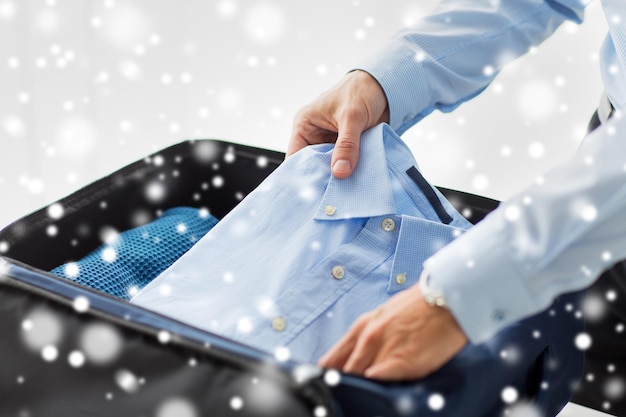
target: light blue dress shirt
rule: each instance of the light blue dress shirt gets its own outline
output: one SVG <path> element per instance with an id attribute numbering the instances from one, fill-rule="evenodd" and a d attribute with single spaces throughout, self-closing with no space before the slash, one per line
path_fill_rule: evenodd
<path id="1" fill-rule="evenodd" d="M 429 274 L 431 290 L 442 294 L 465 332 L 474 343 L 483 341 L 508 324 L 546 308 L 557 294 L 582 288 L 592 283 L 602 271 L 618 260 L 626 258 L 626 120 L 621 116 L 626 102 L 626 2 L 622 0 L 601 0 L 610 30 L 600 52 L 601 72 L 607 96 L 617 111 L 613 119 L 588 136 L 575 157 L 502 205 L 465 235 L 426 261 L 425 267 Z M 400 134 L 434 110 L 450 111 L 483 91 L 505 64 L 543 41 L 565 20 L 580 22 L 589 0 L 450 0 L 441 2 L 432 15 L 397 34 L 385 48 L 358 67 L 372 74 L 382 86 L 389 102 L 391 127 Z"/>
<path id="2" fill-rule="evenodd" d="M 285 357 L 286 352 L 294 359 L 314 362 L 340 338 L 360 315 L 373 309 L 418 280 L 424 260 L 470 227 L 470 223 L 458 213 L 442 195 L 423 179 L 408 148 L 388 125 L 380 125 L 364 133 L 359 166 L 350 178 L 341 180 L 331 175 L 330 167 L 333 145 L 319 145 L 305 148 L 288 159 L 224 218 L 187 253 L 134 297 L 131 302 L 238 341 Z"/>

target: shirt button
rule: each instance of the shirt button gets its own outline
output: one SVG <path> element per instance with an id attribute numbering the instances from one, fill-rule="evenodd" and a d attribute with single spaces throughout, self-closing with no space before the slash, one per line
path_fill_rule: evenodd
<path id="1" fill-rule="evenodd" d="M 506 319 L 506 314 L 504 311 L 497 309 L 493 312 L 493 317 L 495 321 L 500 322 Z"/>
<path id="2" fill-rule="evenodd" d="M 325 208 L 325 214 L 330 216 L 334 215 L 335 211 L 336 211 L 336 207 L 335 207 L 331 205 L 326 205 Z"/>
<path id="3" fill-rule="evenodd" d="M 406 274 L 404 273 L 400 273 L 396 275 L 395 279 L 398 285 L 404 285 L 406 282 Z"/>
<path id="4" fill-rule="evenodd" d="M 286 326 L 286 320 L 282 317 L 275 317 L 272 321 L 272 327 L 275 331 L 280 332 L 284 330 Z"/>
<path id="5" fill-rule="evenodd" d="M 385 218 L 382 222 L 381 227 L 382 225 L 383 230 L 387 231 L 388 232 L 393 231 L 395 228 L 395 222 L 393 219 L 389 218 Z"/>
<path id="6" fill-rule="evenodd" d="M 345 272 L 343 267 L 338 265 L 332 268 L 332 276 L 336 279 L 338 280 L 341 279 L 345 276 Z"/>

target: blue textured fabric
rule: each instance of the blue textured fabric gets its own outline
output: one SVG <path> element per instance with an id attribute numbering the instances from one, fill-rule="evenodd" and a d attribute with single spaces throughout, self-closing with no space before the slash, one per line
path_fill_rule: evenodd
<path id="1" fill-rule="evenodd" d="M 126 300 L 145 286 L 187 251 L 219 221 L 203 210 L 187 207 L 177 207 L 165 211 L 160 217 L 148 224 L 122 232 L 113 242 L 102 245 L 81 260 L 56 267 L 51 273 L 89 287 Z"/>

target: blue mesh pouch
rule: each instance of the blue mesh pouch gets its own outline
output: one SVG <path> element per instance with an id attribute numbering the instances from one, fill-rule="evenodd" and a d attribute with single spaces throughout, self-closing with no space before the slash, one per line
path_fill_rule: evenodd
<path id="1" fill-rule="evenodd" d="M 176 207 L 165 211 L 161 216 L 152 222 L 120 233 L 113 242 L 102 245 L 82 259 L 56 267 L 50 272 L 58 276 L 123 299 L 128 300 L 138 291 L 150 282 L 186 252 L 217 223 L 218 219 L 204 211 L 188 207 Z"/>

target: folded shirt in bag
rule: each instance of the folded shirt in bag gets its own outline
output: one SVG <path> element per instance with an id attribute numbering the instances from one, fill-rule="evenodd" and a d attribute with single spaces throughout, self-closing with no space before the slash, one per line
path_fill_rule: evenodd
<path id="1" fill-rule="evenodd" d="M 287 348 L 295 359 L 314 361 L 342 336 L 358 316 L 374 308 L 417 281 L 425 259 L 472 225 L 437 191 L 423 179 L 408 148 L 386 124 L 365 132 L 361 141 L 361 158 L 353 175 L 346 179 L 337 179 L 330 173 L 331 144 L 306 147 L 287 160 L 223 219 L 187 253 L 133 298 L 132 302 L 194 325 L 270 352 Z"/>

